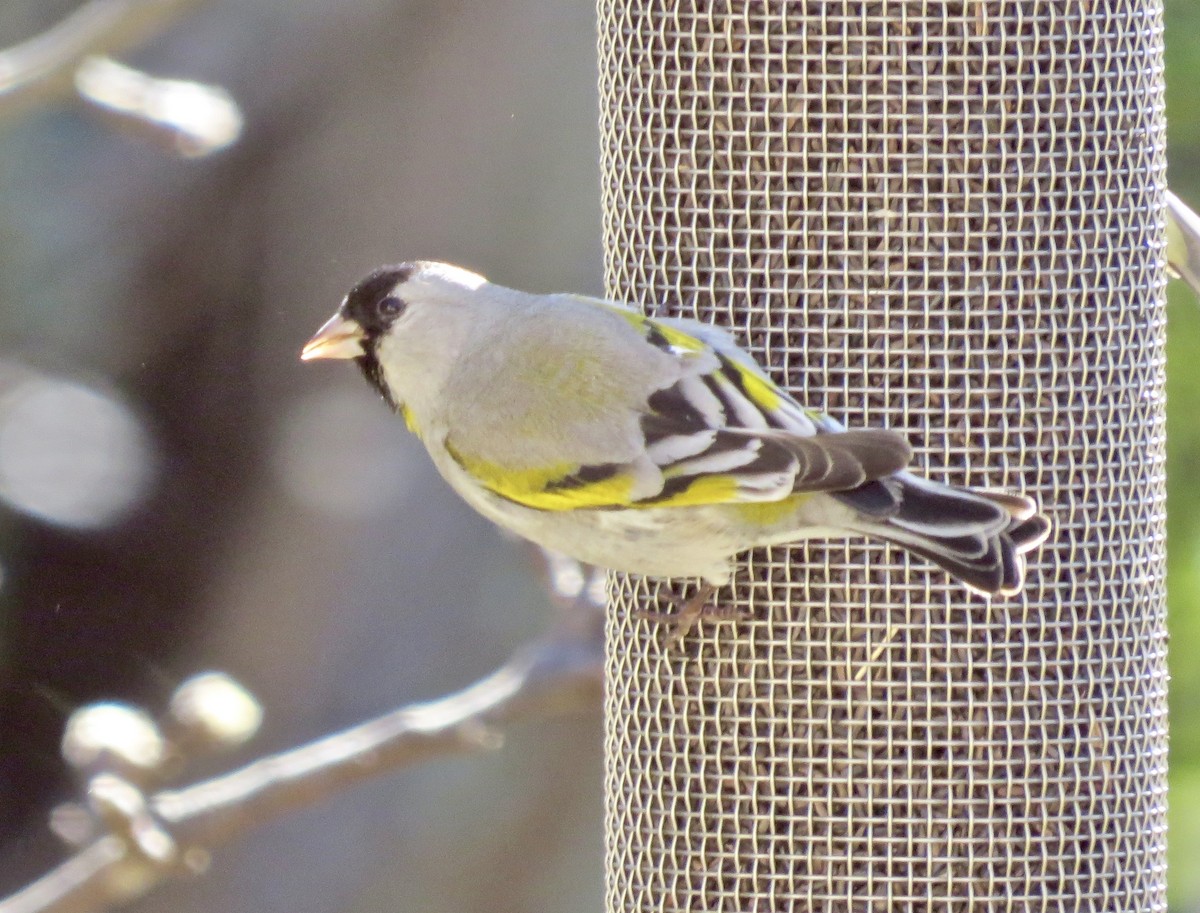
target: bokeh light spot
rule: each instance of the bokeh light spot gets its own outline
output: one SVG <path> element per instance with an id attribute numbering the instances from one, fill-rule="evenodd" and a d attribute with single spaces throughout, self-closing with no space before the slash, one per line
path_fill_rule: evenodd
<path id="1" fill-rule="evenodd" d="M 59 525 L 78 528 L 101 528 L 119 520 L 147 494 L 153 472 L 153 455 L 150 441 L 137 417 L 116 399 L 78 384 L 55 379 L 40 378 L 23 381 L 0 398 L 0 497 L 18 510 Z"/>

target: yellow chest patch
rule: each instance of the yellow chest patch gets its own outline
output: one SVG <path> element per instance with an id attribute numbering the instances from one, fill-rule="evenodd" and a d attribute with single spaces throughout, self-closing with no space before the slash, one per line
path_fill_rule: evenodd
<path id="1" fill-rule="evenodd" d="M 409 406 L 405 405 L 401 405 L 400 409 L 400 413 L 408 430 L 412 433 L 420 437 L 420 431 L 412 412 Z"/>

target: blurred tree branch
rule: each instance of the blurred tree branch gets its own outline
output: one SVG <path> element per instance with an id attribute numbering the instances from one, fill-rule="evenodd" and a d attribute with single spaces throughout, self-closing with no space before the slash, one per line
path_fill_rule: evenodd
<path id="1" fill-rule="evenodd" d="M 1200 216 L 1169 190 L 1166 194 L 1167 218 L 1167 257 L 1169 271 L 1186 283 L 1196 294 L 1200 295 Z"/>
<path id="2" fill-rule="evenodd" d="M 224 89 L 195 82 L 155 78 L 109 59 L 158 35 L 200 0 L 91 0 L 42 34 L 0 51 L 0 120 L 13 119 L 33 109 L 75 96 L 81 99 L 116 127 L 129 128 L 182 155 L 193 156 L 208 154 L 230 145 L 241 132 L 242 118 L 237 106 Z"/>
<path id="3" fill-rule="evenodd" d="M 0 117 L 10 117 L 33 106 L 58 100 L 73 93 L 75 69 L 88 57 L 98 55 L 115 55 L 141 44 L 163 31 L 198 0 L 90 0 L 74 12 L 41 34 L 0 52 Z"/>
<path id="4" fill-rule="evenodd" d="M 504 728 L 520 722 L 595 708 L 602 688 L 602 616 L 598 573 L 547 557 L 546 572 L 565 609 L 558 625 L 547 637 L 521 649 L 493 673 L 461 691 L 424 703 L 411 705 L 299 747 L 259 759 L 229 773 L 185 787 L 148 793 L 156 760 L 139 771 L 127 757 L 168 758 L 169 752 L 145 751 L 146 737 L 133 738 L 142 751 L 129 753 L 122 764 L 97 764 L 98 752 L 67 748 L 72 726 L 64 740 L 64 755 L 84 776 L 88 823 L 80 834 L 85 844 L 73 857 L 0 903 L 0 913 L 78 913 L 112 907 L 139 897 L 167 878 L 204 871 L 212 849 L 292 810 L 316 804 L 361 781 L 432 759 L 499 748 Z M 135 729 L 144 725 L 145 715 L 129 708 Z M 172 701 L 179 729 L 178 701 Z M 175 743 L 187 741 L 176 733 Z M 114 729 L 109 720 L 101 729 Z M 565 599 L 567 587 L 576 591 Z"/>

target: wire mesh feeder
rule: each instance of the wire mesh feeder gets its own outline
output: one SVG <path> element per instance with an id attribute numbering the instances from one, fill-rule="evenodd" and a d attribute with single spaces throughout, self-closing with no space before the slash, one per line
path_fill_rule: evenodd
<path id="1" fill-rule="evenodd" d="M 654 310 L 727 325 L 806 402 L 847 421 L 906 430 L 933 478 L 1022 489 L 1040 496 L 1057 528 L 1035 556 L 1023 598 L 988 600 L 968 593 L 923 562 L 883 545 L 841 541 L 753 553 L 722 601 L 751 607 L 756 619 L 733 626 L 702 624 L 682 656 L 630 609 L 655 601 L 659 584 L 613 577 L 608 631 L 607 758 L 607 898 L 608 910 L 1153 910 L 1164 909 L 1165 708 L 1163 342 L 1163 136 L 1160 8 L 1141 2 L 803 2 L 680 4 L 673 0 L 599 1 L 606 266 L 610 294 Z"/>

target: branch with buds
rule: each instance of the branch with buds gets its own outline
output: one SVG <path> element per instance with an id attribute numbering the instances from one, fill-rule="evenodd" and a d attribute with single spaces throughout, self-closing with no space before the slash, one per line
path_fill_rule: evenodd
<path id="1" fill-rule="evenodd" d="M 229 773 L 182 788 L 164 788 L 190 758 L 242 745 L 256 733 L 262 710 L 246 690 L 222 673 L 206 673 L 181 684 L 160 721 L 129 705 L 104 703 L 81 708 L 67 721 L 62 754 L 80 781 L 84 800 L 58 808 L 51 818 L 55 833 L 78 848 L 74 856 L 7 899 L 0 899 L 0 913 L 79 913 L 113 907 L 139 897 L 165 879 L 206 870 L 212 849 L 288 812 L 324 801 L 358 782 L 436 758 L 498 749 L 505 729 L 519 722 L 591 709 L 598 705 L 602 680 L 602 573 L 546 554 L 548 580 L 565 611 L 551 635 L 522 649 L 492 674 L 461 691 L 423 704 L 412 705 L 288 751 L 258 759 Z"/>

